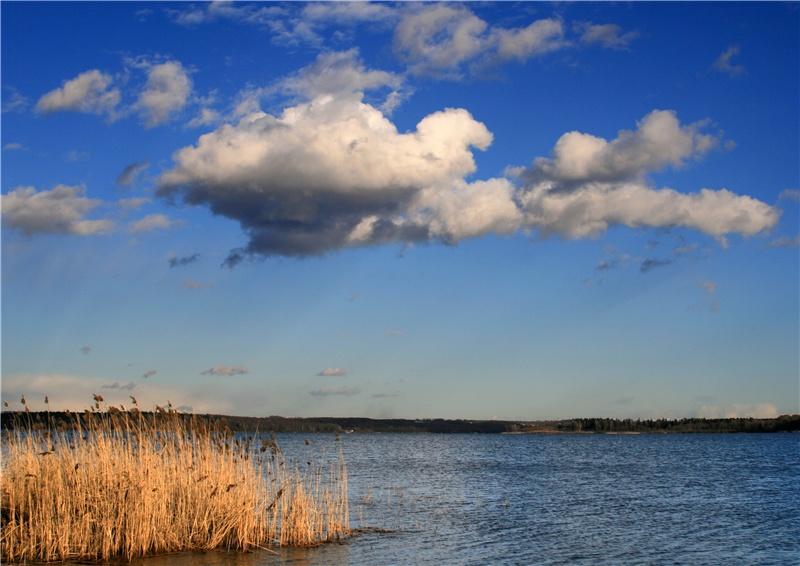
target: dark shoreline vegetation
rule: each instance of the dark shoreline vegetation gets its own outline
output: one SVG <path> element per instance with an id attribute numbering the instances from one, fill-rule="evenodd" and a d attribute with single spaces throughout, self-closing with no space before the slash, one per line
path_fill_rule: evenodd
<path id="1" fill-rule="evenodd" d="M 522 421 L 446 419 L 388 419 L 320 417 L 307 418 L 274 416 L 264 417 L 250 417 L 219 415 L 199 415 L 172 412 L 185 422 L 194 421 L 235 432 L 290 433 L 445 433 L 449 434 L 468 433 L 493 434 L 598 433 L 767 433 L 800 431 L 800 414 L 781 416 L 769 419 L 743 418 L 724 418 L 716 419 L 694 418 L 645 420 L 635 419 L 581 418 L 557 420 Z M 74 427 L 75 419 L 89 419 L 92 413 L 4 411 L 0 417 L 3 430 L 25 429 L 42 430 L 49 422 L 53 429 L 67 430 Z M 141 412 L 150 419 L 157 413 Z"/>

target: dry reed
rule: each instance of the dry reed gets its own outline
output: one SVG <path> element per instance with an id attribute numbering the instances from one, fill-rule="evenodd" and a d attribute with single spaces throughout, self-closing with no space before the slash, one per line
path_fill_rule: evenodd
<path id="1" fill-rule="evenodd" d="M 158 407 L 157 413 L 146 415 L 137 410 L 98 409 L 103 397 L 95 400 L 95 408 L 75 417 L 72 430 L 26 430 L 2 431 L 2 562 L 131 559 L 143 556 L 193 550 L 227 549 L 246 550 L 279 546 L 313 545 L 349 535 L 347 471 L 340 452 L 337 462 L 327 466 L 309 463 L 305 468 L 288 464 L 273 439 L 254 434 L 243 440 L 200 419 Z"/>

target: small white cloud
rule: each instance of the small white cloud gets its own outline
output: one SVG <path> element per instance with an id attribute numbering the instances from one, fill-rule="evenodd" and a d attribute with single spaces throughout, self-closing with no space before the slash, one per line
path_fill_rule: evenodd
<path id="1" fill-rule="evenodd" d="M 6 86 L 2 88 L 10 93 L 8 95 L 3 97 L 2 112 L 17 113 L 25 112 L 30 104 L 26 96 L 21 95 L 17 89 Z"/>
<path id="2" fill-rule="evenodd" d="M 6 151 L 11 151 L 23 149 L 23 144 L 14 142 L 10 142 L 3 145 L 3 150 Z"/>
<path id="3" fill-rule="evenodd" d="M 464 6 L 435 3 L 415 6 L 405 12 L 395 31 L 394 48 L 396 55 L 409 66 L 410 73 L 435 76 L 439 78 L 461 79 L 467 69 L 478 70 L 483 67 L 502 63 L 513 59 L 524 61 L 532 57 L 561 49 L 570 44 L 563 39 L 563 23 L 556 19 L 546 19 L 535 21 L 525 27 L 515 28 L 492 27 Z"/>
<path id="4" fill-rule="evenodd" d="M 184 221 L 178 220 L 171 220 L 164 214 L 157 213 L 148 215 L 137 221 L 130 222 L 128 226 L 128 231 L 133 234 L 151 232 L 157 230 L 165 230 L 173 227 L 182 225 Z"/>
<path id="5" fill-rule="evenodd" d="M 622 34 L 622 29 L 619 25 L 613 24 L 594 24 L 590 22 L 582 22 L 575 25 L 575 29 L 581 33 L 581 42 L 588 45 L 597 44 L 606 49 L 614 49 L 618 50 L 627 49 L 631 41 L 639 36 L 639 32 L 633 31 Z"/>
<path id="6" fill-rule="evenodd" d="M 321 376 L 338 376 L 343 377 L 348 375 L 347 371 L 341 368 L 335 367 L 328 367 L 323 370 L 316 375 Z"/>
<path id="7" fill-rule="evenodd" d="M 153 202 L 150 198 L 142 197 L 135 198 L 121 199 L 117 201 L 117 205 L 124 210 L 134 211 L 139 210 L 142 206 Z"/>
<path id="8" fill-rule="evenodd" d="M 723 52 L 713 64 L 712 69 L 718 72 L 725 73 L 732 77 L 742 75 L 746 73 L 746 67 L 743 65 L 736 65 L 731 63 L 731 59 L 735 56 L 740 54 L 740 48 L 737 46 L 731 46 L 724 52 Z"/>
<path id="9" fill-rule="evenodd" d="M 111 76 L 95 69 L 82 73 L 75 78 L 64 82 L 62 87 L 54 90 L 41 97 L 37 103 L 36 112 L 47 114 L 55 112 L 68 111 L 88 113 L 101 115 L 106 114 L 109 120 L 113 120 L 115 116 L 115 110 L 120 101 L 121 97 L 119 89 L 110 89 L 113 80 Z"/>
<path id="10" fill-rule="evenodd" d="M 65 155 L 65 159 L 69 162 L 73 162 L 88 161 L 91 157 L 91 153 L 87 151 L 72 150 Z"/>
<path id="11" fill-rule="evenodd" d="M 248 374 L 250 370 L 245 366 L 236 366 L 214 365 L 208 370 L 201 372 L 202 375 L 228 376 Z"/>
<path id="12" fill-rule="evenodd" d="M 59 185 L 51 190 L 36 191 L 34 187 L 20 187 L 0 197 L 2 205 L 2 216 L 7 227 L 21 231 L 26 237 L 41 234 L 51 234 L 92 235 L 105 234 L 113 230 L 115 223 L 110 220 L 89 220 L 84 218 L 101 205 L 102 201 L 85 197 L 86 189 L 81 186 Z"/>
<path id="13" fill-rule="evenodd" d="M 787 201 L 785 200 L 796 202 L 800 202 L 800 190 L 796 189 L 784 189 L 779 195 L 778 200 L 781 201 Z"/>
<path id="14" fill-rule="evenodd" d="M 145 90 L 140 94 L 136 106 L 140 113 L 142 121 L 147 128 L 155 127 L 168 121 L 186 105 L 192 89 L 192 82 L 186 69 L 176 60 L 150 66 L 147 71 L 147 82 Z"/>
<path id="15" fill-rule="evenodd" d="M 796 236 L 792 237 L 788 236 L 781 236 L 770 241 L 767 245 L 768 247 L 787 248 L 796 247 L 800 247 L 800 236 Z"/>

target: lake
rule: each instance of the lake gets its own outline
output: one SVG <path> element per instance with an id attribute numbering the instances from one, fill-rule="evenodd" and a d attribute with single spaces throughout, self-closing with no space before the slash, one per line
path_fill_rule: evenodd
<path id="1" fill-rule="evenodd" d="M 336 457 L 341 448 L 348 468 L 351 527 L 367 530 L 343 544 L 334 543 L 311 549 L 281 549 L 244 554 L 217 552 L 159 557 L 133 561 L 137 566 L 225 566 L 353 564 L 358 565 L 403 564 L 642 564 L 777 565 L 800 564 L 800 434 L 609 435 L 484 435 L 354 434 L 338 437 L 328 434 L 284 434 L 277 437 L 285 455 L 301 464 Z"/>

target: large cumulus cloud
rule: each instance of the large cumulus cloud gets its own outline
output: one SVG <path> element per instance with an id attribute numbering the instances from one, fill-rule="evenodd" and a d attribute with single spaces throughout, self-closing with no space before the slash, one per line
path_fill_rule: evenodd
<path id="1" fill-rule="evenodd" d="M 579 132 L 566 133 L 557 141 L 550 157 L 535 158 L 532 167 L 510 170 L 519 182 L 506 178 L 470 180 L 476 169 L 473 151 L 486 149 L 493 140 L 489 129 L 463 109 L 447 109 L 425 116 L 411 132 L 401 133 L 379 109 L 364 102 L 361 93 L 320 94 L 311 100 L 286 109 L 278 117 L 258 111 L 245 116 L 236 124 L 224 125 L 174 154 L 175 165 L 158 178 L 158 195 L 208 207 L 216 214 L 238 221 L 250 239 L 245 248 L 233 251 L 226 264 L 233 265 L 247 255 L 318 255 L 340 249 L 390 243 L 405 244 L 438 240 L 449 244 L 489 234 L 511 234 L 522 231 L 573 238 L 596 236 L 615 223 L 635 227 L 684 226 L 713 235 L 725 244 L 725 234 L 754 235 L 777 224 L 778 210 L 760 201 L 725 190 L 702 189 L 688 194 L 667 188 L 652 188 L 647 176 L 666 167 L 678 168 L 704 155 L 721 142 L 721 135 L 706 132 L 706 123 L 681 125 L 674 112 L 656 110 L 644 117 L 634 131 L 623 131 L 612 141 Z"/>
<path id="2" fill-rule="evenodd" d="M 181 195 L 186 203 L 208 205 L 214 213 L 238 220 L 251 239 L 245 251 L 253 254 L 313 255 L 340 248 L 390 242 L 425 241 L 434 236 L 450 241 L 473 235 L 472 227 L 483 233 L 495 224 L 480 187 L 467 185 L 464 178 L 476 170 L 471 148 L 486 149 L 493 139 L 488 129 L 463 109 L 446 109 L 424 117 L 413 132 L 401 133 L 378 109 L 363 102 L 359 94 L 320 95 L 311 101 L 286 109 L 278 118 L 262 112 L 247 115 L 235 125 L 226 125 L 201 137 L 196 145 L 184 148 L 174 155 L 175 167 L 159 177 L 160 196 Z M 517 214 L 507 187 L 485 182 L 485 192 L 492 194 L 489 200 L 506 199 L 504 204 L 491 203 L 491 208 L 506 216 Z M 464 207 L 473 207 L 473 220 L 452 220 L 450 213 L 462 214 Z"/>

